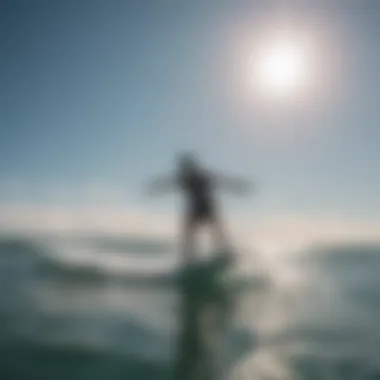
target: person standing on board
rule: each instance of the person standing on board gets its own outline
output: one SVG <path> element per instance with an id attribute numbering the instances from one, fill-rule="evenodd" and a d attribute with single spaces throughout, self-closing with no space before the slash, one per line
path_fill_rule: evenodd
<path id="1" fill-rule="evenodd" d="M 215 242 L 218 248 L 224 252 L 224 255 L 231 259 L 231 249 L 222 225 L 220 216 L 215 199 L 215 189 L 220 186 L 234 191 L 240 194 L 245 194 L 249 189 L 249 184 L 245 181 L 220 175 L 207 170 L 199 164 L 195 157 L 190 154 L 182 154 L 179 158 L 177 172 L 173 175 L 158 178 L 151 183 L 148 187 L 149 194 L 155 194 L 167 191 L 173 189 L 179 189 L 185 196 L 187 207 L 184 218 L 183 241 L 183 249 L 186 262 L 190 262 L 194 255 L 195 232 L 201 225 L 206 224 L 212 229 Z"/>

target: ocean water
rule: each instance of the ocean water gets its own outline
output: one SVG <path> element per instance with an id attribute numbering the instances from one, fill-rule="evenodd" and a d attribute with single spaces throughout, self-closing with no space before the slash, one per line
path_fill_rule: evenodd
<path id="1" fill-rule="evenodd" d="M 39 236 L 3 236 L 0 241 L 0 379 L 8 380 L 81 379 L 199 379 L 312 380 L 316 379 L 351 380 L 380 379 L 380 247 L 367 244 L 322 245 L 271 254 L 250 249 L 240 253 L 237 267 L 233 271 L 232 282 L 243 279 L 241 287 L 231 292 L 189 295 L 181 286 L 178 254 L 172 244 L 135 238 Z"/>

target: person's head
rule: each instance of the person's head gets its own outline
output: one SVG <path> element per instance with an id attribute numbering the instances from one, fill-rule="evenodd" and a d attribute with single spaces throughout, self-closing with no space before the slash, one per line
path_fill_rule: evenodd
<path id="1" fill-rule="evenodd" d="M 179 169 L 183 172 L 193 172 L 198 170 L 199 168 L 197 161 L 193 155 L 189 153 L 184 153 L 180 155 L 178 162 Z"/>

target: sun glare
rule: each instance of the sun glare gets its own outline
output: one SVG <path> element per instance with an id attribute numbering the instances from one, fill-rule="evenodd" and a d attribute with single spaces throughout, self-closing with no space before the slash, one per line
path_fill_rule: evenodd
<path id="1" fill-rule="evenodd" d="M 302 46 L 294 41 L 282 41 L 266 45 L 261 51 L 259 51 L 253 56 L 252 65 L 255 86 L 259 85 L 259 87 L 273 95 L 291 95 L 298 91 L 302 86 L 306 84 L 307 78 L 307 72 L 306 53 Z"/>

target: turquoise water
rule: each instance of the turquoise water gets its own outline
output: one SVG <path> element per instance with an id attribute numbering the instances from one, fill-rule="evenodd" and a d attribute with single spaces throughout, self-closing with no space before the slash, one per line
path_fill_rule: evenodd
<path id="1" fill-rule="evenodd" d="M 321 246 L 269 256 L 262 252 L 247 252 L 238 259 L 241 264 L 234 272 L 234 278 L 250 279 L 250 285 L 230 297 L 212 294 L 202 298 L 186 296 L 178 281 L 178 258 L 173 246 L 166 243 L 127 238 L 109 238 L 11 237 L 0 241 L 0 379 L 173 379 L 175 373 L 183 379 L 187 378 L 185 368 L 198 368 L 191 377 L 219 378 L 267 380 L 298 379 L 380 379 L 380 359 L 378 351 L 380 336 L 378 317 L 380 310 L 380 247 L 368 245 Z"/>

